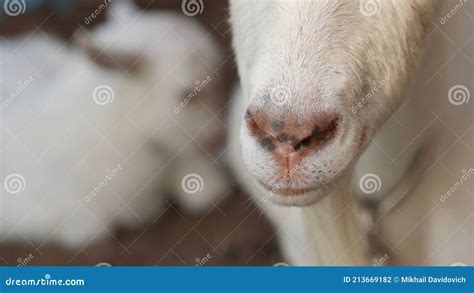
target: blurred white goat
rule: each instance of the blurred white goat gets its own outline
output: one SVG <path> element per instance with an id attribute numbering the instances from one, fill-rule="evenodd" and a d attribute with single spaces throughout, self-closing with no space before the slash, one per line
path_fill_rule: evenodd
<path id="1" fill-rule="evenodd" d="M 0 241 L 16 239 L 43 243 L 55 241 L 71 246 L 81 245 L 110 234 L 118 224 L 136 225 L 148 219 L 154 220 L 159 217 L 165 193 L 170 192 L 185 209 L 196 212 L 206 208 L 209 203 L 225 192 L 226 179 L 211 156 L 201 147 L 221 131 L 221 125 L 214 115 L 218 110 L 219 89 L 213 79 L 213 68 L 217 68 L 223 60 L 216 43 L 207 37 L 207 32 L 190 18 L 166 12 L 151 12 L 141 13 L 124 3 L 111 5 L 110 21 L 89 34 L 83 31 L 79 48 L 40 33 L 12 40 L 3 40 L 1 48 L 2 96 L 0 107 L 2 167 L 0 173 L 2 184 L 0 202 Z M 99 63 L 124 69 L 118 70 L 99 65 Z"/>

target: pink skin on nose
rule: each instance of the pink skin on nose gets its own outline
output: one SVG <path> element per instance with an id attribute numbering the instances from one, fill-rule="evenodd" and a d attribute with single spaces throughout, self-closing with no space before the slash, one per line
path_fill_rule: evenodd
<path id="1" fill-rule="evenodd" d="M 296 152 L 292 146 L 286 143 L 282 143 L 276 142 L 277 145 L 274 151 L 274 157 L 278 160 L 282 173 L 287 173 L 284 175 L 291 177 L 291 170 L 295 170 L 297 166 L 301 160 L 301 156 L 299 152 Z"/>
<path id="2" fill-rule="evenodd" d="M 246 116 L 247 125 L 252 136 L 259 141 L 262 148 L 273 153 L 275 159 L 279 167 L 278 172 L 281 176 L 289 179 L 293 175 L 299 175 L 294 172 L 298 167 L 298 165 L 304 157 L 316 151 L 326 142 L 331 140 L 336 134 L 339 123 L 339 118 L 334 115 L 325 115 L 321 114 L 307 122 L 301 122 L 299 118 L 287 115 L 281 119 L 271 119 L 283 115 L 267 114 L 260 110 L 257 115 L 253 115 L 249 109 Z"/>

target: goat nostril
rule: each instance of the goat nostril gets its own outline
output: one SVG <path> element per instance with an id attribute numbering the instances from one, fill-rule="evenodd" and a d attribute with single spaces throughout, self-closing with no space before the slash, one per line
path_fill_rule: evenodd
<path id="1" fill-rule="evenodd" d="M 247 109 L 245 116 L 245 123 L 250 134 L 263 149 L 269 152 L 273 152 L 277 151 L 276 155 L 282 157 L 287 157 L 290 155 L 304 156 L 322 147 L 322 145 L 333 139 L 338 131 L 340 118 L 336 116 L 320 115 L 316 115 L 310 120 L 303 123 L 296 117 L 270 112 L 265 110 L 251 109 Z"/>
<path id="2" fill-rule="evenodd" d="M 312 136 L 308 137 L 302 140 L 294 146 L 295 151 L 297 151 L 303 147 L 307 146 L 311 144 L 311 137 Z"/>
<path id="3" fill-rule="evenodd" d="M 280 142 L 287 142 L 293 144 L 297 142 L 297 138 L 295 136 L 291 135 L 289 135 L 284 133 L 279 135 L 275 138 Z"/>
<path id="4" fill-rule="evenodd" d="M 260 128 L 250 111 L 247 110 L 245 117 L 246 122 L 249 130 L 252 135 L 261 137 L 262 136 L 265 134 L 265 131 Z"/>

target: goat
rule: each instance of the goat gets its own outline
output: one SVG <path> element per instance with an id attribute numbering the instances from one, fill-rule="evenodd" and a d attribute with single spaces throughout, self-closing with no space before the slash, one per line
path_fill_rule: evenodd
<path id="1" fill-rule="evenodd" d="M 200 149 L 223 130 L 212 112 L 218 112 L 220 91 L 209 66 L 216 68 L 222 60 L 222 55 L 215 41 L 208 38 L 206 30 L 189 18 L 168 12 L 154 12 L 140 13 L 125 2 L 111 5 L 111 20 L 90 33 L 76 34 L 78 46 L 64 45 L 51 35 L 33 34 L 25 38 L 4 40 L 2 47 L 3 92 L 12 93 L 2 101 L 0 112 L 2 125 L 2 168 L 0 172 L 3 184 L 0 206 L 0 236 L 2 240 L 25 240 L 38 243 L 57 242 L 70 247 L 77 247 L 108 236 L 119 225 L 134 226 L 160 216 L 167 191 L 188 211 L 199 213 L 226 190 L 226 178 L 211 158 Z"/>
<path id="2" fill-rule="evenodd" d="M 328 1 L 232 0 L 230 6 L 230 19 L 240 83 L 234 94 L 230 120 L 229 148 L 232 167 L 246 188 L 276 227 L 283 253 L 289 263 L 295 265 L 370 265 L 369 230 L 387 246 L 387 256 L 393 265 L 446 265 L 457 263 L 473 264 L 472 221 L 472 180 L 469 176 L 474 172 L 472 154 L 472 102 L 468 105 L 473 74 L 472 57 L 472 26 L 465 10 L 472 4 L 465 1 L 433 1 L 429 0 L 395 1 L 362 0 Z M 379 213 L 372 222 L 377 223 L 378 231 L 366 227 L 367 222 L 361 204 L 368 202 Z M 439 199 L 456 182 L 456 192 L 445 200 Z M 458 178 L 464 178 L 464 185 L 459 189 Z"/>

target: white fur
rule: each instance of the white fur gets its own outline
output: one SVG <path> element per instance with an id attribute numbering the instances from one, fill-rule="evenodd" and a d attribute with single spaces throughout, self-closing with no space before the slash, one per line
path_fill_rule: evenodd
<path id="1" fill-rule="evenodd" d="M 215 110 L 218 91 L 214 81 L 210 81 L 205 90 L 206 98 L 192 101 L 176 113 L 173 108 L 196 89 L 196 81 L 203 81 L 214 73 L 210 70 L 220 65 L 221 55 L 213 40 L 207 39 L 205 30 L 189 18 L 165 12 L 139 13 L 126 5 L 116 4 L 110 21 L 92 32 L 92 41 L 109 54 L 119 53 L 139 56 L 140 70 L 128 73 L 101 67 L 93 63 L 82 50 L 63 44 L 51 36 L 45 36 L 38 33 L 25 38 L 4 41 L 2 45 L 2 92 L 14 92 L 18 82 L 32 77 L 32 81 L 0 111 L 2 131 L 2 165 L 0 176 L 2 180 L 12 173 L 22 174 L 26 183 L 25 190 L 12 195 L 2 188 L 0 207 L 0 240 L 27 240 L 42 244 L 48 241 L 58 241 L 67 245 L 77 246 L 110 235 L 118 224 L 136 225 L 160 217 L 165 194 L 170 193 L 187 209 L 194 212 L 201 211 L 226 190 L 225 178 L 211 157 L 199 147 L 222 130 L 209 109 Z M 203 190 L 194 194 L 185 193 L 181 185 L 182 178 L 189 173 L 198 173 L 204 181 Z M 99 85 L 109 85 L 116 94 L 113 102 L 100 106 L 93 101 L 93 91 Z"/>
<path id="2" fill-rule="evenodd" d="M 453 249 L 447 254 L 440 251 L 445 246 L 455 246 L 449 234 L 472 221 L 472 191 L 460 191 L 448 201 L 441 203 L 438 197 L 456 180 L 440 169 L 439 159 L 448 160 L 453 173 L 473 167 L 472 152 L 446 154 L 450 149 L 445 137 L 454 137 L 446 125 L 456 130 L 459 137 L 472 123 L 472 103 L 457 108 L 448 102 L 448 89 L 455 84 L 464 84 L 472 91 L 472 63 L 460 54 L 459 60 L 449 59 L 457 49 L 449 48 L 449 40 L 430 24 L 438 22 L 434 14 L 436 1 L 380 1 L 380 13 L 374 17 L 361 14 L 358 1 L 231 1 L 231 22 L 242 90 L 236 92 L 231 118 L 232 162 L 245 186 L 276 225 L 285 255 L 290 263 L 298 265 L 343 265 L 368 264 L 366 235 L 357 203 L 359 198 L 391 196 L 405 199 L 393 210 L 381 218 L 381 234 L 389 248 L 394 264 L 449 264 L 457 262 L 473 263 L 471 235 L 460 234 L 455 240 L 464 248 Z M 313 187 L 313 191 L 290 197 L 266 191 L 256 179 L 270 185 L 276 176 L 274 158 L 256 143 L 242 122 L 247 104 L 256 104 L 275 87 L 289 87 L 291 94 L 287 105 L 302 121 L 326 110 L 335 111 L 343 117 L 342 130 L 328 145 L 304 159 L 297 170 L 312 180 L 295 183 L 290 187 L 303 188 Z M 461 47 L 472 35 L 465 33 L 469 25 L 465 13 L 461 11 L 440 29 L 453 38 L 462 31 L 464 37 L 455 44 Z M 360 191 L 359 180 L 366 173 L 377 173 L 381 178 L 382 185 L 379 192 L 368 195 Z M 351 110 L 381 80 L 383 84 L 358 111 Z M 439 14 L 446 13 L 457 1 L 445 3 Z M 313 170 L 323 171 L 318 180 L 311 175 Z M 450 218 L 450 224 L 438 225 L 442 218 Z M 473 137 L 470 131 L 462 140 L 467 143 Z M 461 207 L 470 203 L 471 209 Z M 433 113 L 441 113 L 440 120 Z"/>

